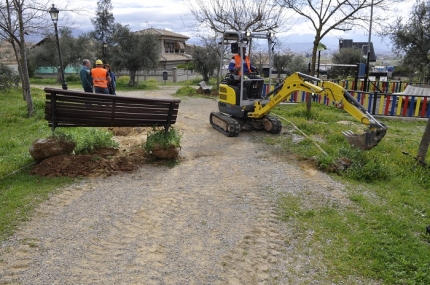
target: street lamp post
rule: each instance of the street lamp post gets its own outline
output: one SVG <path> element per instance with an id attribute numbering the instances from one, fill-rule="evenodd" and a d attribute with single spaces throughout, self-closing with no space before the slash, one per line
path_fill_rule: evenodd
<path id="1" fill-rule="evenodd" d="M 367 55 L 368 45 L 362 45 L 361 49 L 361 53 L 360 62 L 361 63 L 363 58 L 366 58 L 367 60 Z M 364 48 L 366 48 L 366 55 L 364 52 Z"/>
<path id="2" fill-rule="evenodd" d="M 63 66 L 61 51 L 59 43 L 58 33 L 57 26 L 59 10 L 53 6 L 55 5 L 53 3 L 52 6 L 49 12 L 55 28 L 56 42 L 58 50 L 59 57 L 60 63 L 60 68 L 62 80 L 62 89 L 66 90 L 68 89 L 67 84 L 65 80 L 65 78 Z"/>

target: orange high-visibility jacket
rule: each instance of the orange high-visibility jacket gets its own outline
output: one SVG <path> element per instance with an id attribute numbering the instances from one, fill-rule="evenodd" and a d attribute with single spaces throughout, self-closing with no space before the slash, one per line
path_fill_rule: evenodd
<path id="1" fill-rule="evenodd" d="M 108 83 L 108 79 L 107 78 L 108 74 L 107 70 L 101 67 L 98 67 L 91 69 L 91 74 L 93 78 L 94 86 L 100 87 L 103 88 L 107 88 Z"/>
<path id="2" fill-rule="evenodd" d="M 241 75 L 242 73 L 241 62 L 241 58 L 239 54 L 235 54 L 234 56 L 235 62 L 235 68 L 238 69 L 240 68 L 238 75 Z M 247 66 L 248 70 L 247 72 L 251 72 L 251 67 L 250 60 L 248 56 L 245 56 L 245 60 L 244 60 Z"/>

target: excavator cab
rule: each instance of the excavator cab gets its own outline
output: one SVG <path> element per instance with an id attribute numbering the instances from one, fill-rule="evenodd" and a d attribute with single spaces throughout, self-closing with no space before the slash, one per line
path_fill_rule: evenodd
<path id="1" fill-rule="evenodd" d="M 262 99 L 262 92 L 264 84 L 264 79 L 253 73 L 248 74 L 243 77 L 243 88 L 241 84 L 241 80 L 240 76 L 228 73 L 223 81 L 223 82 L 233 89 L 235 92 L 235 99 L 236 101 L 234 105 L 241 106 L 241 101 L 251 100 L 258 99 Z"/>
<path id="2" fill-rule="evenodd" d="M 219 111 L 233 116 L 239 118 L 246 118 L 248 112 L 253 110 L 255 100 L 265 100 L 262 96 L 263 93 L 264 79 L 260 77 L 257 72 L 251 72 L 246 74 L 242 73 L 238 74 L 228 73 L 223 78 L 219 87 L 219 104 L 218 102 Z M 229 46 L 231 54 L 240 54 L 241 60 L 241 66 L 243 66 L 244 50 L 241 48 L 246 47 L 248 51 L 251 51 L 252 43 L 252 39 L 263 39 L 268 41 L 270 47 L 272 44 L 272 39 L 274 35 L 271 33 L 265 33 L 237 31 L 228 31 L 223 34 L 223 38 L 221 42 L 222 46 Z M 226 64 L 221 60 L 220 70 L 225 70 L 222 66 Z M 227 66 L 230 62 L 226 62 Z"/>
<path id="3" fill-rule="evenodd" d="M 261 99 L 262 95 L 262 91 L 264 83 L 264 79 L 259 76 L 258 71 L 251 71 L 253 72 L 244 73 L 243 76 L 236 74 L 230 73 L 226 75 L 225 83 L 230 86 L 235 90 L 236 96 L 236 105 L 241 106 L 241 100 L 248 100 Z M 243 51 L 241 47 L 247 47 L 244 43 L 240 44 L 237 42 L 233 42 L 231 45 L 231 54 L 241 54 L 241 58 L 243 59 L 244 54 L 242 54 Z M 243 84 L 240 82 L 243 81 Z"/>

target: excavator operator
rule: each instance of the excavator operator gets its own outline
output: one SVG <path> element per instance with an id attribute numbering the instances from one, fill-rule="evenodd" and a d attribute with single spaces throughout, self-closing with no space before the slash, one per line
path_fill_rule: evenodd
<path id="1" fill-rule="evenodd" d="M 242 53 L 244 57 L 243 60 L 243 68 L 241 68 L 241 56 L 239 53 L 234 55 L 233 56 L 231 60 L 228 68 L 231 73 L 237 75 L 241 75 L 243 69 L 244 75 L 247 75 L 252 72 L 256 72 L 257 68 L 251 64 L 249 57 L 249 56 L 246 55 L 246 47 L 242 47 Z"/>
<path id="2" fill-rule="evenodd" d="M 254 74 L 258 74 L 257 68 L 251 64 L 250 59 L 248 55 L 246 55 L 246 47 L 242 47 L 243 62 L 243 66 L 241 68 L 241 57 L 240 53 L 235 54 L 232 58 L 229 65 L 229 70 L 231 74 L 229 82 L 228 85 L 238 86 L 240 82 L 240 77 L 243 71 L 244 80 L 243 84 L 244 90 L 244 99 L 254 99 L 261 98 L 263 83 L 264 85 L 264 79 L 257 76 Z"/>

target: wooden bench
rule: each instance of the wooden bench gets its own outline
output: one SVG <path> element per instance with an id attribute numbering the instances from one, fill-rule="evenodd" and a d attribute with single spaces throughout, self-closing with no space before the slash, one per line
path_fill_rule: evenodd
<path id="1" fill-rule="evenodd" d="M 176 122 L 180 100 L 178 99 L 161 99 L 141 98 L 113 95 L 98 94 L 52 88 L 48 88 L 43 89 L 46 93 L 45 118 L 53 131 L 58 127 L 147 127 L 160 126 L 164 127 L 167 133 L 170 126 Z"/>
<path id="2" fill-rule="evenodd" d="M 203 90 L 205 94 L 210 94 L 212 87 L 213 86 L 208 86 L 205 81 L 201 81 L 199 84 L 200 88 L 202 88 L 202 90 Z"/>

